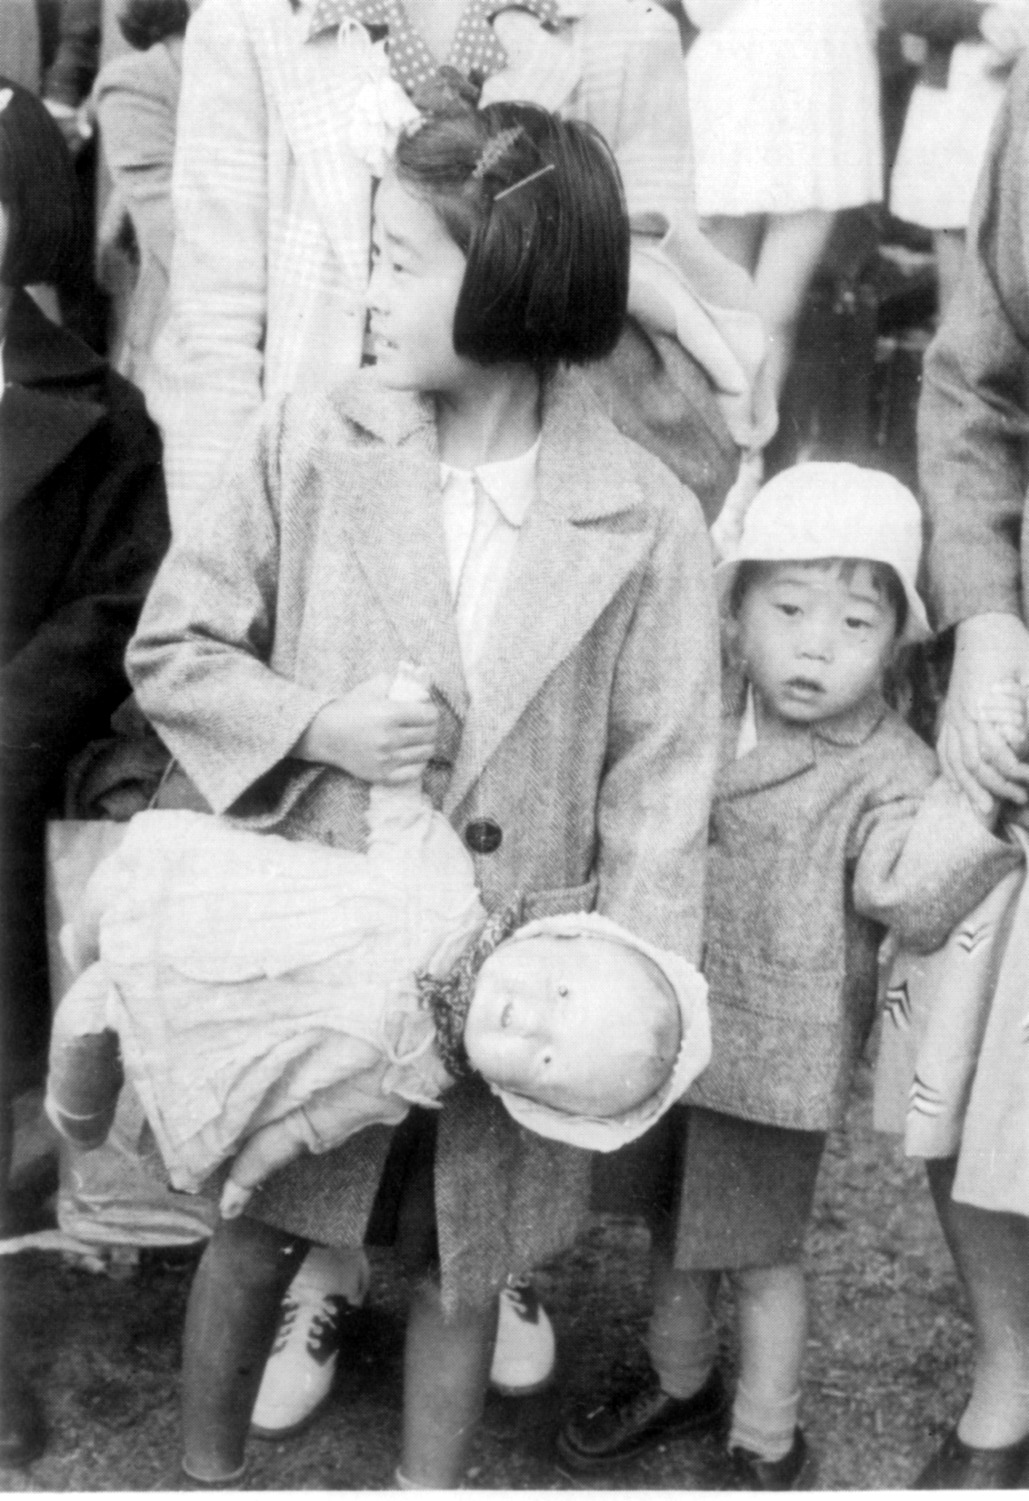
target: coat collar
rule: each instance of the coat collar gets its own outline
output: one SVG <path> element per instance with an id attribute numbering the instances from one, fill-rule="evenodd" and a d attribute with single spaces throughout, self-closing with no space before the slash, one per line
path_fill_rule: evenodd
<path id="1" fill-rule="evenodd" d="M 27 295 L 19 290 L 12 301 L 4 342 L 4 378 L 7 383 L 0 404 L 0 518 L 4 517 L 50 475 L 103 419 L 106 408 L 96 398 L 100 393 L 99 384 L 107 366 L 88 346 L 50 322 Z"/>
<path id="2" fill-rule="evenodd" d="M 881 696 L 875 695 L 859 704 L 855 709 L 832 720 L 812 726 L 766 723 L 762 727 L 757 745 L 740 759 L 735 756 L 736 742 L 745 704 L 747 681 L 738 666 L 732 665 L 723 672 L 723 701 L 721 765 L 716 784 L 716 797 L 726 801 L 790 779 L 813 767 L 817 759 L 819 744 L 841 747 L 855 747 L 865 743 L 879 726 L 888 710 Z"/>
<path id="3" fill-rule="evenodd" d="M 546 679 L 580 641 L 653 542 L 653 527 L 631 459 L 632 450 L 606 420 L 580 375 L 558 373 L 545 388 L 537 496 L 530 507 L 479 664 L 480 691 L 470 705 L 456 635 L 440 507 L 425 500 L 441 490 L 432 405 L 419 398 L 384 392 L 369 370 L 335 394 L 342 415 L 382 440 L 375 453 L 381 479 L 377 489 L 389 502 L 356 507 L 346 522 L 362 567 L 407 650 L 431 670 L 435 685 L 465 724 L 444 808 L 455 809 Z M 601 525 L 624 516 L 625 525 Z"/>

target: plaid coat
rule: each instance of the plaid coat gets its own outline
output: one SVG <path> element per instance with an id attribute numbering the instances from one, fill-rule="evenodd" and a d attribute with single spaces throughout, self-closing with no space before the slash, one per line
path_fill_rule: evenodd
<path id="1" fill-rule="evenodd" d="M 186 32 L 173 184 L 175 226 L 170 319 L 158 340 L 146 389 L 148 405 L 162 430 L 173 524 L 207 502 L 222 464 L 260 400 L 342 380 L 359 366 L 364 334 L 373 178 L 349 143 L 354 84 L 334 30 L 308 40 L 309 10 L 285 0 L 204 0 Z M 648 303 L 664 305 L 672 348 L 630 350 L 605 386 L 605 398 L 618 422 L 637 382 L 652 383 L 669 373 L 642 418 L 627 429 L 637 439 L 656 428 L 662 458 L 681 452 L 691 470 L 676 469 L 695 489 L 736 450 L 711 391 L 724 392 L 725 410 L 746 426 L 750 383 L 765 343 L 747 276 L 712 249 L 698 230 L 692 198 L 688 116 L 676 27 L 660 7 L 640 0 L 586 0 L 558 34 L 545 33 L 565 97 L 560 113 L 589 121 L 606 137 L 620 163 L 635 233 L 635 279 L 648 285 Z M 534 95 L 519 81 L 516 98 Z"/>
<path id="2" fill-rule="evenodd" d="M 756 747 L 738 760 L 734 755 L 746 690 L 737 676 L 727 681 L 723 752 L 712 817 L 705 943 L 713 1042 L 712 1062 L 690 1091 L 687 1101 L 746 1119 L 799 1130 L 825 1130 L 840 1123 L 854 1067 L 875 1015 L 878 947 L 889 925 L 907 946 L 923 953 L 939 947 L 955 924 L 1022 860 L 1020 849 L 991 835 L 938 777 L 935 756 L 878 698 L 823 726 L 769 726 Z"/>
<path id="3" fill-rule="evenodd" d="M 662 465 L 616 433 L 578 376 L 557 376 L 546 392 L 537 487 L 480 661 L 483 690 L 470 705 L 456 639 L 439 500 L 440 478 L 431 410 L 417 398 L 386 393 L 367 371 L 322 398 L 286 402 L 264 414 L 237 455 L 222 496 L 173 547 L 155 582 L 128 659 L 139 701 L 214 809 L 281 832 L 354 847 L 362 840 L 368 786 L 339 771 L 289 760 L 289 750 L 321 706 L 406 656 L 429 669 L 442 724 L 426 789 L 475 849 L 474 824 L 490 819 L 501 837 L 498 847 L 475 857 L 477 882 L 490 911 L 524 892 L 527 917 L 596 908 L 644 937 L 697 959 L 709 800 L 717 747 L 717 647 L 708 544 L 697 504 Z M 445 1297 L 485 1300 L 508 1272 L 526 1268 L 569 1243 L 587 1202 L 589 1156 L 520 1132 L 477 1080 L 449 1092 L 439 1123 L 436 1194 Z M 308 1160 L 276 1177 L 263 1196 L 262 1217 L 317 1240 L 349 1245 L 361 1240 L 387 1137 L 376 1127 L 339 1152 Z"/>

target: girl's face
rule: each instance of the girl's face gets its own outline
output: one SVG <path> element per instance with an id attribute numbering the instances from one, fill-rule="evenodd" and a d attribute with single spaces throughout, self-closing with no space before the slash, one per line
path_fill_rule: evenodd
<path id="1" fill-rule="evenodd" d="M 848 569 L 837 561 L 768 564 L 748 586 L 737 616 L 738 645 L 751 681 L 767 713 L 789 723 L 808 724 L 829 720 L 854 708 L 880 687 L 893 655 L 897 633 L 895 611 L 876 584 L 871 568 L 864 562 Z"/>
<path id="2" fill-rule="evenodd" d="M 467 261 L 428 202 L 412 193 L 391 173 L 384 178 L 376 195 L 373 230 L 373 264 L 368 296 L 379 377 L 389 388 L 455 395 L 481 372 L 476 365 L 456 353 L 452 344 L 455 313 Z"/>

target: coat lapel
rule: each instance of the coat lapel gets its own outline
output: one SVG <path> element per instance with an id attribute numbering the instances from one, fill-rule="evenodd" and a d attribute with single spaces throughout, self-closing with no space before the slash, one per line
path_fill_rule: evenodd
<path id="1" fill-rule="evenodd" d="M 12 300 L 4 344 L 4 377 L 7 383 L 0 401 L 0 516 L 5 516 L 63 462 L 104 417 L 104 407 L 91 398 L 105 365 L 87 346 L 50 322 L 26 294 L 19 291 Z M 82 398 L 67 393 L 81 386 Z"/>
<path id="2" fill-rule="evenodd" d="M 444 808 L 450 813 L 459 805 L 489 760 L 556 667 L 574 650 L 653 542 L 651 530 L 605 529 L 602 520 L 632 510 L 642 499 L 624 446 L 596 409 L 577 378 L 558 377 L 547 399 L 536 498 L 530 508 L 478 668 L 476 686 Z"/>
<path id="3" fill-rule="evenodd" d="M 348 513 L 346 524 L 359 564 L 411 660 L 429 669 L 434 685 L 460 720 L 466 718 L 468 699 L 455 625 L 442 522 L 439 468 L 432 415 L 424 402 L 383 393 L 370 375 L 348 388 L 346 416 L 386 440 L 371 452 L 367 480 L 355 474 L 355 482 L 361 486 L 361 503 Z"/>
<path id="4" fill-rule="evenodd" d="M 840 746 L 861 745 L 874 731 L 887 711 L 882 699 L 877 694 L 835 720 L 812 727 L 765 721 L 757 745 L 741 758 L 736 759 L 735 748 L 744 708 L 747 684 L 738 668 L 730 667 L 723 674 L 723 719 L 722 764 L 716 780 L 715 800 L 729 800 L 787 781 L 815 765 L 817 742 Z"/>
<path id="5" fill-rule="evenodd" d="M 0 519 L 4 518 L 65 460 L 104 417 L 104 409 L 98 403 L 12 385 L 6 388 L 0 404 Z"/>

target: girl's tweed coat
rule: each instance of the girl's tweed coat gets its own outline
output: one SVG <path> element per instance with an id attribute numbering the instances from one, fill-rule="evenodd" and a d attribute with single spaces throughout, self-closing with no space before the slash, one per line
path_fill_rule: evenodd
<path id="1" fill-rule="evenodd" d="M 924 952 L 942 945 L 952 927 L 1021 859 L 1019 850 L 991 835 L 937 777 L 935 756 L 881 699 L 871 699 L 847 716 L 815 727 L 768 725 L 756 747 L 738 760 L 734 756 L 746 696 L 744 683 L 736 676 L 725 682 L 724 761 L 716 785 L 711 831 L 705 961 L 713 1028 L 713 1061 L 688 1094 L 688 1101 L 748 1120 L 801 1130 L 825 1130 L 840 1122 L 853 1069 L 873 1019 L 877 981 L 877 952 L 887 924 L 910 946 Z"/>
<path id="2" fill-rule="evenodd" d="M 213 808 L 287 834 L 355 847 L 361 843 L 368 787 L 343 773 L 290 760 L 289 751 L 321 706 L 407 657 L 427 666 L 443 719 L 426 789 L 459 831 L 488 817 L 502 833 L 498 849 L 475 857 L 478 883 L 488 910 L 524 892 L 527 917 L 596 907 L 646 938 L 695 959 L 698 955 L 709 800 L 717 749 L 717 650 L 708 543 L 696 503 L 662 465 L 616 433 L 578 376 L 558 376 L 546 392 L 537 488 L 478 668 L 485 686 L 470 705 L 455 633 L 442 525 L 434 422 L 427 403 L 382 391 L 367 371 L 327 396 L 275 406 L 252 430 L 237 455 L 222 495 L 173 546 L 154 586 L 128 659 L 141 704 Z M 436 1198 L 446 1299 L 486 1300 L 508 1272 L 527 1267 L 568 1243 L 587 1201 L 589 1156 L 521 1133 L 476 1080 L 449 1093 L 438 1126 Z M 262 1216 L 286 1229 L 340 1245 L 361 1241 L 388 1135 L 375 1128 L 339 1152 L 306 1161 L 275 1179 L 263 1197 Z"/>

